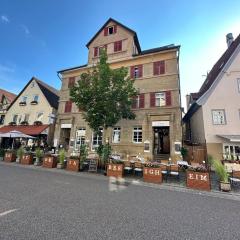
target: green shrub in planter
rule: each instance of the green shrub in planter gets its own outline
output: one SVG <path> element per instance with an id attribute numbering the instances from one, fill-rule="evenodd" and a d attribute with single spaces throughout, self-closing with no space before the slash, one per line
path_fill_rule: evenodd
<path id="1" fill-rule="evenodd" d="M 59 152 L 59 163 L 57 164 L 57 168 L 61 169 L 64 168 L 64 162 L 66 155 L 66 153 L 64 149 L 61 149 Z"/>
<path id="2" fill-rule="evenodd" d="M 213 164 L 215 171 L 215 172 L 217 175 L 219 179 L 220 185 L 220 190 L 225 191 L 229 191 L 231 190 L 231 186 L 229 180 L 229 175 L 226 169 L 223 164 L 219 161 L 217 160 L 213 160 Z"/>
<path id="3" fill-rule="evenodd" d="M 17 157 L 16 162 L 18 162 L 18 164 L 21 160 L 25 152 L 23 147 L 20 147 L 17 151 Z"/>
<path id="4" fill-rule="evenodd" d="M 43 156 L 43 150 L 42 150 L 39 148 L 37 148 L 35 152 L 36 160 L 34 164 L 35 166 L 39 166 L 41 163 L 41 159 Z"/>

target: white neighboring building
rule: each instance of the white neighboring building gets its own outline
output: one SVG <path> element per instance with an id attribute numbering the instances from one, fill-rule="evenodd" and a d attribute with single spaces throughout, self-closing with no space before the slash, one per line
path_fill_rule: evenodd
<path id="1" fill-rule="evenodd" d="M 228 48 L 212 68 L 206 79 L 198 93 L 190 94 L 187 99 L 188 103 L 188 110 L 183 119 L 186 126 L 186 135 L 185 140 L 191 143 L 206 144 L 207 149 L 207 153 L 220 160 L 224 158 L 235 160 L 240 160 L 240 34 L 234 41 L 232 35 L 233 34 L 227 34 L 227 40 Z"/>

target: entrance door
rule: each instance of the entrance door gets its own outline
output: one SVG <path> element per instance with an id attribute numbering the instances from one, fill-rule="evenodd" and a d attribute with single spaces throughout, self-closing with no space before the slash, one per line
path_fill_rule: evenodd
<path id="1" fill-rule="evenodd" d="M 169 127 L 155 127 L 153 128 L 154 134 L 154 154 L 169 154 L 170 152 L 170 144 L 169 131 Z"/>
<path id="2" fill-rule="evenodd" d="M 70 135 L 71 129 L 69 128 L 62 128 L 60 134 L 60 142 L 58 142 L 64 146 L 64 148 L 68 149 L 69 147 Z"/>

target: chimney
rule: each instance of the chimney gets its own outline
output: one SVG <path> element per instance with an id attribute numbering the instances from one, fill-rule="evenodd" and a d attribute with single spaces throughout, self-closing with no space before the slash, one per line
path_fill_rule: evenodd
<path id="1" fill-rule="evenodd" d="M 233 35 L 232 33 L 228 33 L 226 36 L 226 40 L 228 48 L 230 45 L 231 45 L 234 40 Z"/>

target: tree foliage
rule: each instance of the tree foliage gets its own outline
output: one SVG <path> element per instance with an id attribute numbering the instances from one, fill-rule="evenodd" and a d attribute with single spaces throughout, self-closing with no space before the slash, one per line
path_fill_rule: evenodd
<path id="1" fill-rule="evenodd" d="M 81 74 L 80 79 L 77 84 L 70 89 L 71 100 L 76 103 L 79 109 L 83 111 L 83 116 L 91 128 L 96 132 L 98 132 L 100 127 L 106 128 L 115 126 L 120 119 L 135 119 L 135 114 L 131 110 L 132 98 L 137 95 L 137 91 L 133 85 L 134 81 L 127 77 L 128 71 L 126 68 L 122 67 L 118 69 L 111 69 L 107 61 L 107 54 L 102 50 L 100 57 L 100 61 L 91 71 Z"/>

